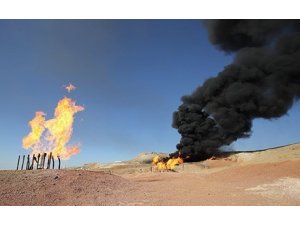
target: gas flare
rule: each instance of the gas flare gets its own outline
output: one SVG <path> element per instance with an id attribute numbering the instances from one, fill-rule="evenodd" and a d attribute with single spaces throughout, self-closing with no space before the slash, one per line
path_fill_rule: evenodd
<path id="1" fill-rule="evenodd" d="M 72 146 L 67 146 L 72 134 L 73 130 L 74 114 L 80 111 L 84 111 L 84 107 L 76 105 L 74 101 L 69 98 L 65 97 L 59 101 L 55 109 L 54 118 L 47 120 L 45 118 L 45 112 L 36 112 L 35 116 L 29 123 L 31 131 L 28 135 L 23 138 L 22 144 L 23 148 L 32 150 L 32 154 L 44 153 L 48 153 L 52 152 L 53 156 L 58 156 L 62 159 L 66 160 L 70 158 L 70 156 L 77 154 L 80 151 L 79 144 Z"/>
<path id="2" fill-rule="evenodd" d="M 24 138 L 23 139 L 23 147 L 26 149 L 30 148 L 32 146 L 37 144 L 40 140 L 40 138 L 45 129 L 44 125 L 45 123 L 45 114 L 42 112 L 37 112 L 36 111 L 35 116 L 29 123 L 30 128 L 31 126 L 31 132 Z"/>

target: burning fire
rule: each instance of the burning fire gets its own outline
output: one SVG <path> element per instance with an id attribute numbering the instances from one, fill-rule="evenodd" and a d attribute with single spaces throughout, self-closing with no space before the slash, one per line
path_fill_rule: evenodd
<path id="1" fill-rule="evenodd" d="M 29 123 L 31 131 L 28 135 L 23 138 L 22 144 L 23 148 L 32 150 L 32 154 L 44 153 L 44 152 L 48 153 L 52 152 L 53 156 L 58 156 L 65 160 L 69 159 L 72 155 L 79 153 L 79 144 L 72 146 L 66 146 L 70 139 L 73 131 L 74 114 L 80 111 L 84 111 L 84 107 L 75 105 L 77 104 L 69 98 L 65 97 L 59 101 L 55 109 L 54 118 L 47 120 L 45 118 L 45 112 L 36 112 L 35 116 Z M 74 86 L 70 84 L 71 86 L 75 88 Z"/>
<path id="2" fill-rule="evenodd" d="M 68 92 L 69 94 L 72 90 L 73 92 L 76 88 L 74 85 L 70 84 L 65 87 L 65 88 Z"/>
<path id="3" fill-rule="evenodd" d="M 183 157 L 182 159 L 180 155 L 176 158 L 171 158 L 166 161 L 164 160 L 159 156 L 155 156 L 152 161 L 152 165 L 156 167 L 159 171 L 166 170 L 174 170 L 176 166 L 177 166 L 183 163 L 184 162 Z"/>

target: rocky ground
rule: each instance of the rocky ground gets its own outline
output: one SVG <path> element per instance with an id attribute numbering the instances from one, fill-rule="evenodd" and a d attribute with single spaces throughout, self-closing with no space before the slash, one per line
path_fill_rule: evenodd
<path id="1" fill-rule="evenodd" d="M 287 146 L 259 152 L 231 154 L 224 157 L 211 159 L 197 163 L 187 163 L 178 167 L 176 172 L 151 172 L 148 158 L 153 155 L 140 156 L 131 161 L 103 165 L 99 164 L 90 164 L 77 169 L 68 170 L 0 171 L 0 205 L 300 205 L 300 143 Z"/>

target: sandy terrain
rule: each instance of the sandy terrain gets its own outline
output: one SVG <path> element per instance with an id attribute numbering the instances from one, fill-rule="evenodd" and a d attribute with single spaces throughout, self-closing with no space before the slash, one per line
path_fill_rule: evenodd
<path id="1" fill-rule="evenodd" d="M 101 166 L 93 164 L 92 170 L 56 170 L 22 171 L 0 171 L 0 205 L 300 205 L 300 144 L 295 144 L 276 149 L 260 152 L 234 154 L 222 158 L 212 159 L 197 163 L 187 163 L 177 168 L 177 172 L 150 172 L 150 165 L 144 162 L 140 163 L 136 160 L 130 164 L 130 162 Z"/>

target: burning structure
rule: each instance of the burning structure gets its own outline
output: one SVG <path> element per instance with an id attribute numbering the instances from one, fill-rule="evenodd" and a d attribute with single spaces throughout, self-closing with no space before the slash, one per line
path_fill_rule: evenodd
<path id="1" fill-rule="evenodd" d="M 67 160 L 73 155 L 74 155 L 80 152 L 79 145 L 67 146 L 72 134 L 73 130 L 74 114 L 84 110 L 84 107 L 76 105 L 74 101 L 71 98 L 65 97 L 59 101 L 55 109 L 54 118 L 46 120 L 44 112 L 36 112 L 34 117 L 29 123 L 31 131 L 28 135 L 23 138 L 22 144 L 23 148 L 31 150 L 32 159 L 32 163 L 30 167 L 34 168 L 33 167 L 34 162 L 36 162 L 37 166 L 41 163 L 45 163 L 46 156 L 48 156 L 48 163 L 47 167 L 50 167 L 50 161 L 52 160 L 54 165 L 54 157 L 58 159 L 60 164 L 60 159 Z M 71 91 L 75 90 L 75 86 L 70 84 L 64 88 L 70 93 Z M 39 160 L 41 156 L 41 162 Z"/>
<path id="2" fill-rule="evenodd" d="M 300 97 L 300 21 L 296 20 L 210 20 L 205 22 L 209 34 L 209 38 L 213 45 L 228 53 L 235 53 L 234 61 L 215 77 L 208 79 L 190 95 L 182 96 L 182 104 L 173 115 L 173 126 L 181 135 L 180 143 L 176 146 L 178 151 L 169 155 L 176 158 L 180 153 L 184 156 L 190 156 L 189 161 L 204 160 L 214 155 L 221 146 L 228 145 L 240 138 L 250 137 L 251 133 L 252 121 L 256 118 L 263 118 L 267 119 L 278 118 L 285 114 Z"/>

